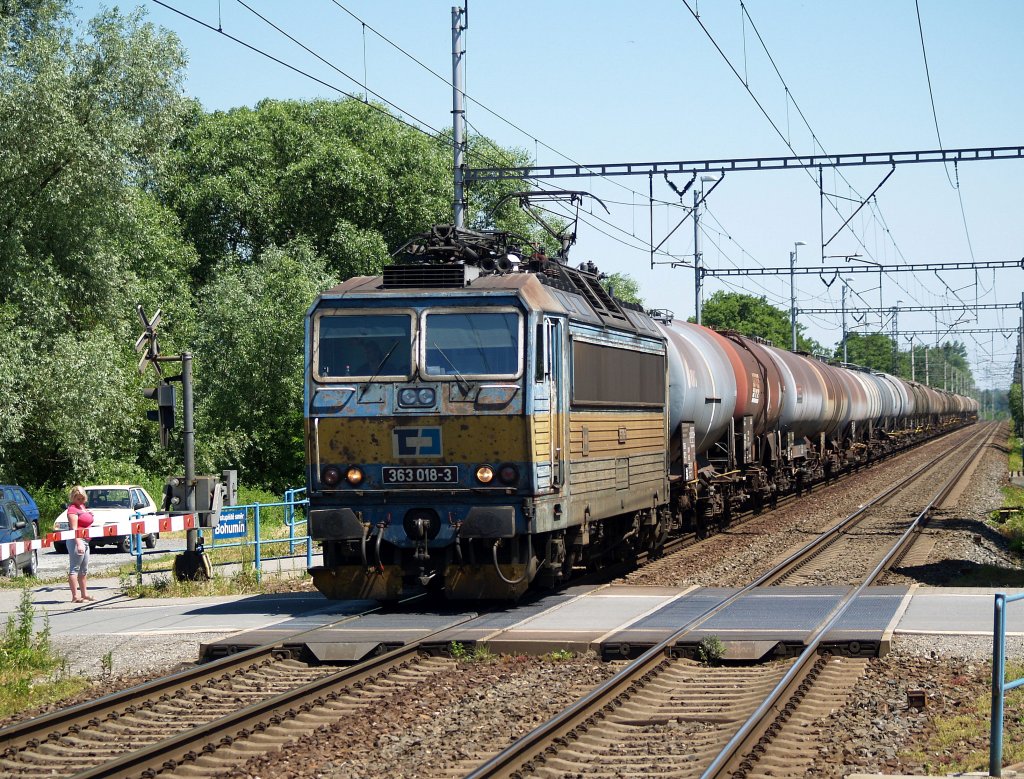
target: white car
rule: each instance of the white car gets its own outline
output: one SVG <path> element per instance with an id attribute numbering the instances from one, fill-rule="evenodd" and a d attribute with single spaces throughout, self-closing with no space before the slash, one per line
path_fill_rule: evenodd
<path id="1" fill-rule="evenodd" d="M 93 513 L 94 519 L 93 527 L 97 527 L 135 520 L 140 515 L 149 515 L 157 513 L 158 509 L 156 503 L 144 488 L 134 485 L 97 485 L 84 487 L 87 497 L 86 508 Z M 89 539 L 91 548 L 107 544 L 114 544 L 120 552 L 129 553 L 131 549 L 130 536 L 116 535 Z M 66 510 L 55 519 L 53 531 L 62 531 L 70 529 Z M 151 549 L 155 547 L 159 533 L 153 533 L 143 536 L 146 547 Z M 60 553 L 67 553 L 67 542 L 54 542 L 54 549 Z"/>

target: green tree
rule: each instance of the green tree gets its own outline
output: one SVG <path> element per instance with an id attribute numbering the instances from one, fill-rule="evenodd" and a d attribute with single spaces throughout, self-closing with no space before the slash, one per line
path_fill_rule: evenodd
<path id="1" fill-rule="evenodd" d="M 746 336 L 758 337 L 771 341 L 776 347 L 787 348 L 791 347 L 791 328 L 788 313 L 769 304 L 766 298 L 733 292 L 717 291 L 703 304 L 702 323 L 706 326 L 721 330 L 735 330 Z M 814 353 L 822 352 L 822 346 L 804 334 L 805 327 L 797 322 L 798 350 Z M 691 317 L 689 321 L 696 321 Z"/>
<path id="2" fill-rule="evenodd" d="M 225 258 L 246 263 L 269 249 L 302 237 L 342 278 L 378 272 L 391 250 L 434 223 L 450 221 L 452 190 L 449 160 L 439 142 L 395 120 L 382 109 L 355 100 L 310 102 L 263 100 L 256 107 L 194 115 L 187 131 L 178 139 L 169 175 L 160 189 L 164 198 L 179 214 L 202 259 L 195 278 L 206 282 Z"/>
<path id="3" fill-rule="evenodd" d="M 303 481 L 303 410 L 304 313 L 318 293 L 338 282 L 336 276 L 305 241 L 297 241 L 285 247 L 269 249 L 252 263 L 223 265 L 200 296 L 196 319 L 200 326 L 192 342 L 195 359 L 198 442 L 197 459 L 200 467 L 213 472 L 237 466 L 244 481 L 281 489 Z"/>
<path id="4" fill-rule="evenodd" d="M 1024 430 L 1024 408 L 1022 408 L 1022 393 L 1021 384 L 1017 383 L 1012 383 L 1008 394 L 1009 410 L 1013 423 L 1013 427 L 1016 434 L 1020 436 Z"/>
<path id="5" fill-rule="evenodd" d="M 602 283 L 608 291 L 614 295 L 617 299 L 638 305 L 643 306 L 644 302 L 640 294 L 639 285 L 637 281 L 628 274 L 620 273 L 612 273 Z"/>
<path id="6" fill-rule="evenodd" d="M 852 364 L 870 368 L 874 370 L 891 373 L 893 368 L 893 342 L 891 338 L 880 333 L 865 334 L 857 333 L 847 333 L 847 361 Z M 841 342 L 835 350 L 836 359 L 842 359 L 843 354 Z"/>
<path id="7" fill-rule="evenodd" d="M 104 458 L 119 457 L 131 462 L 144 454 L 137 424 L 124 416 L 137 407 L 138 381 L 134 371 L 135 300 L 154 301 L 175 288 L 195 257 L 181 241 L 175 218 L 149 194 L 187 104 L 180 91 L 184 56 L 175 36 L 146 22 L 142 12 L 104 11 L 84 26 L 75 22 L 67 0 L 3 0 L 0 4 L 0 359 L 5 374 L 0 399 L 0 466 L 4 476 L 33 484 L 90 478 Z"/>

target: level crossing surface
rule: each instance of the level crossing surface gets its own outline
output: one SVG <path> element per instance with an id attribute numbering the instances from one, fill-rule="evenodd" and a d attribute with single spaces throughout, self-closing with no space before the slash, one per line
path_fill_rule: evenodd
<path id="1" fill-rule="evenodd" d="M 453 604 L 444 608 L 392 608 L 366 613 L 376 605 L 371 601 L 329 601 L 316 592 L 189 598 L 130 598 L 120 594 L 115 581 L 98 580 L 93 586 L 97 602 L 77 607 L 66 602 L 66 588 L 50 585 L 32 591 L 39 630 L 47 623 L 53 636 L 106 634 L 127 637 L 209 633 L 214 640 L 201 646 L 204 656 L 222 655 L 267 642 L 289 643 L 289 636 L 313 629 L 298 641 L 314 656 L 326 661 L 348 661 L 427 637 L 436 645 L 485 643 L 494 652 L 542 653 L 556 649 L 596 652 L 609 659 L 633 656 L 709 609 L 735 590 L 720 588 L 666 588 L 611 585 L 573 587 L 512 606 L 483 611 L 475 604 Z M 865 655 L 886 652 L 892 639 L 902 634 L 946 634 L 991 636 L 994 588 L 928 588 L 913 586 L 867 588 L 825 640 L 849 653 Z M 714 635 L 725 644 L 731 657 L 753 659 L 801 644 L 804 636 L 831 611 L 848 590 L 844 587 L 773 587 L 749 593 L 707 619 L 687 641 Z M 1008 609 L 1007 634 L 1024 636 L 1024 609 Z M 0 610 L 10 615 L 17 609 L 20 590 L 0 591 Z"/>

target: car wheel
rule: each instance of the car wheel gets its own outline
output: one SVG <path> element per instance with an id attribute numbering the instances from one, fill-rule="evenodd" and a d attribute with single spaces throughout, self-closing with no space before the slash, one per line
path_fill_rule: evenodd
<path id="1" fill-rule="evenodd" d="M 131 537 L 126 535 L 127 536 L 122 536 L 117 539 L 116 547 L 117 551 L 127 554 L 131 553 Z"/>
<path id="2" fill-rule="evenodd" d="M 145 537 L 145 545 L 147 549 L 154 549 L 157 544 L 157 536 L 154 534 L 150 534 Z"/>
<path id="3" fill-rule="evenodd" d="M 97 543 L 91 540 L 88 542 L 90 554 L 96 550 L 96 549 L 98 545 Z"/>
<path id="4" fill-rule="evenodd" d="M 0 572 L 4 577 L 11 578 L 17 577 L 18 569 L 14 558 L 7 558 L 0 566 Z"/>
<path id="5" fill-rule="evenodd" d="M 57 541 L 53 543 L 54 551 L 59 554 L 68 554 L 68 550 L 67 543 L 63 541 Z"/>
<path id="6" fill-rule="evenodd" d="M 34 577 L 38 577 L 39 563 L 38 550 L 33 550 L 31 554 L 30 562 L 23 570 L 25 576 Z"/>

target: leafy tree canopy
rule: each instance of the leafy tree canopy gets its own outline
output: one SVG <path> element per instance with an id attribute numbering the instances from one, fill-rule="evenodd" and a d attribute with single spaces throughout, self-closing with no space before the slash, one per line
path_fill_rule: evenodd
<path id="1" fill-rule="evenodd" d="M 614 273 L 609 275 L 602 283 L 610 293 L 620 300 L 643 306 L 644 302 L 640 294 L 639 285 L 637 281 L 628 274 L 620 273 Z"/>
<path id="2" fill-rule="evenodd" d="M 789 313 L 773 306 L 763 297 L 732 292 L 716 291 L 704 304 L 702 312 L 702 323 L 706 326 L 721 330 L 735 330 L 746 336 L 758 337 L 771 341 L 776 347 L 787 348 L 791 347 L 791 330 Z M 797 321 L 798 350 L 819 354 L 823 348 L 815 340 L 804 335 L 805 328 Z M 691 317 L 689 321 L 696 321 Z"/>

